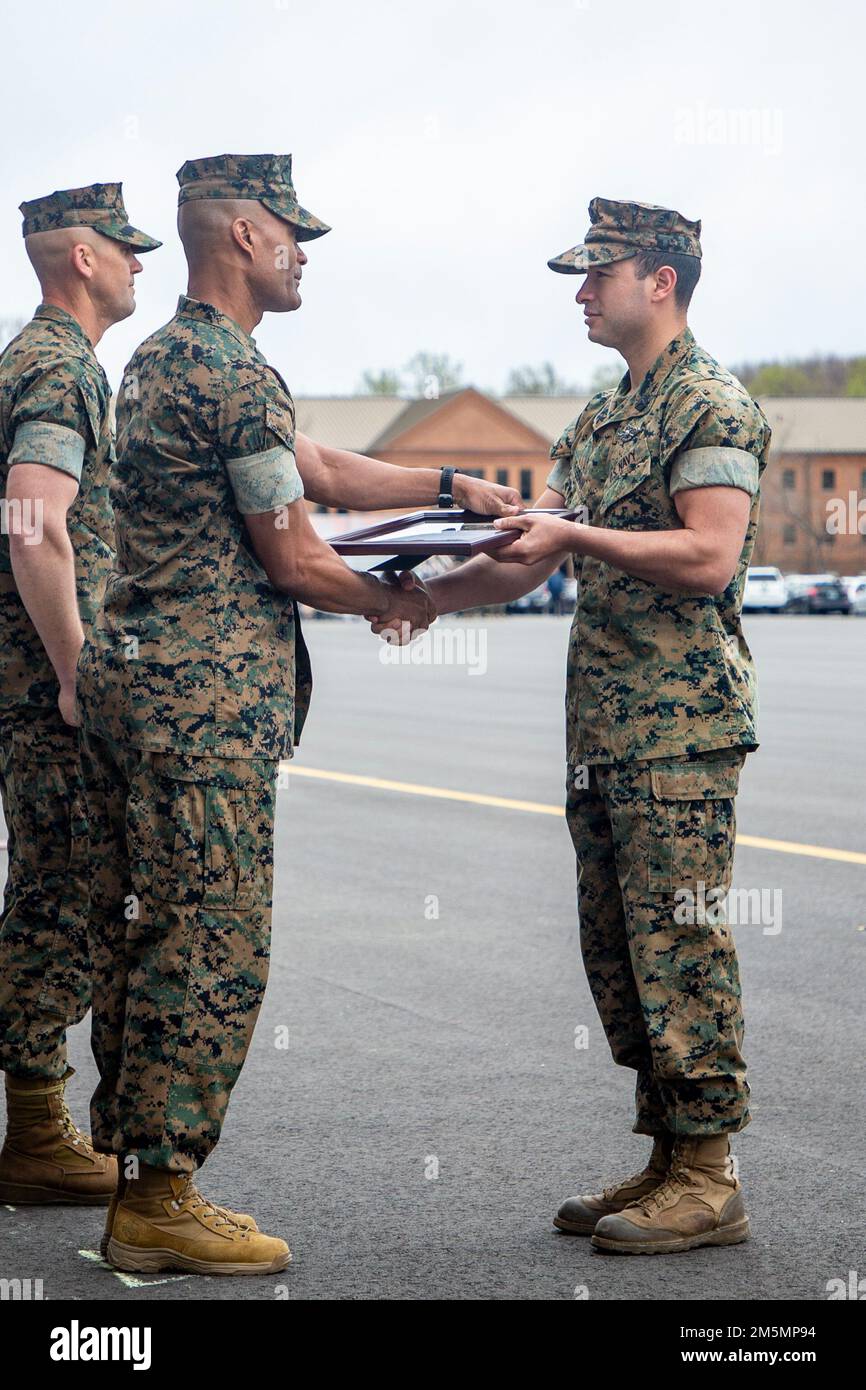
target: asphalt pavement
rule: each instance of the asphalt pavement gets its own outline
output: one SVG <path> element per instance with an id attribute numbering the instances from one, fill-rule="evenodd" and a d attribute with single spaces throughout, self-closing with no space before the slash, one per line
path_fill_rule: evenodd
<path id="1" fill-rule="evenodd" d="M 360 622 L 336 619 L 306 623 L 316 676 L 312 712 L 278 809 L 273 954 L 267 997 L 219 1146 L 200 1175 L 201 1189 L 289 1240 L 295 1260 L 280 1277 L 242 1279 L 172 1277 L 137 1282 L 106 1269 L 95 1256 L 103 1215 L 81 1210 L 0 1208 L 1 1274 L 42 1279 L 45 1298 L 257 1300 L 291 1299 L 743 1300 L 826 1299 L 828 1280 L 866 1275 L 866 1184 L 863 1020 L 866 887 L 864 711 L 866 620 L 840 617 L 750 617 L 745 624 L 761 673 L 761 747 L 743 770 L 734 888 L 762 890 L 770 914 L 737 927 L 754 1122 L 734 1140 L 754 1236 L 746 1245 L 645 1259 L 597 1254 L 586 1240 L 555 1233 L 550 1218 L 567 1194 L 594 1189 L 643 1166 L 648 1141 L 632 1133 L 632 1074 L 614 1066 L 585 981 L 578 946 L 572 849 L 563 817 L 563 700 L 568 618 L 530 617 L 443 620 L 452 636 L 396 663 Z M 95 1080 L 87 1020 L 70 1033 L 70 1100 L 81 1121 Z"/>

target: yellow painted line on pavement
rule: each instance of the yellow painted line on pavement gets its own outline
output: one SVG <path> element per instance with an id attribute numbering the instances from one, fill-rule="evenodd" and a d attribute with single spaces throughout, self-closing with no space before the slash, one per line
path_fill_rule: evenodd
<path id="1" fill-rule="evenodd" d="M 866 853 L 786 841 L 754 836 L 737 834 L 737 844 L 755 848 L 855 864 L 866 865 Z"/>
<path id="2" fill-rule="evenodd" d="M 565 812 L 563 806 L 462 791 L 360 775 L 297 766 L 290 762 L 283 762 L 280 768 L 292 775 L 432 798 L 450 800 L 530 813 L 564 817 Z M 866 853 L 755 836 L 737 834 L 737 844 L 746 847 L 862 865 L 866 865 Z"/>
<path id="3" fill-rule="evenodd" d="M 441 799 L 452 800 L 533 813 L 563 816 L 564 811 L 562 807 L 477 793 L 471 793 L 366 776 L 294 766 L 290 763 L 282 763 L 281 767 L 296 776 L 302 776 L 403 793 Z"/>

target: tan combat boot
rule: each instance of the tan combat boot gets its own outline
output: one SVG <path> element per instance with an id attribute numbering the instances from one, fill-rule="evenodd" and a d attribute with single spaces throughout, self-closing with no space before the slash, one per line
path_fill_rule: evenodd
<path id="1" fill-rule="evenodd" d="M 554 1219 L 554 1226 L 569 1234 L 592 1235 L 599 1220 L 606 1215 L 619 1212 L 655 1190 L 666 1177 L 673 1145 L 673 1136 L 666 1134 L 654 1136 L 653 1148 L 648 1164 L 641 1172 L 603 1189 L 601 1193 L 570 1198 L 563 1203 Z"/>
<path id="2" fill-rule="evenodd" d="M 135 1273 L 174 1270 L 204 1274 L 272 1274 L 283 1270 L 292 1258 L 286 1243 L 245 1227 L 199 1194 L 192 1181 L 192 1175 L 151 1168 L 141 1164 L 139 1178 L 128 1180 L 118 1200 L 107 1251 L 107 1261 L 117 1269 Z"/>
<path id="3" fill-rule="evenodd" d="M 117 1168 L 115 1157 L 94 1152 L 90 1137 L 75 1127 L 64 1098 L 65 1083 L 74 1072 L 70 1067 L 61 1079 L 19 1077 L 5 1074 L 8 1119 L 6 1137 L 0 1156 L 0 1201 L 13 1204 L 65 1203 L 83 1205 L 108 1205 L 116 1188 Z"/>
<path id="4" fill-rule="evenodd" d="M 706 1245 L 732 1245 L 746 1240 L 750 1234 L 741 1185 L 735 1175 L 727 1135 L 681 1137 L 676 1139 L 667 1179 L 650 1194 L 618 1214 L 606 1216 L 599 1221 L 592 1238 L 592 1245 L 601 1250 L 638 1254 L 672 1253 Z"/>
<path id="5" fill-rule="evenodd" d="M 122 1196 L 126 1186 L 126 1179 L 119 1173 L 117 1190 L 111 1199 L 106 1219 L 105 1227 L 100 1244 L 100 1253 L 103 1259 L 108 1259 L 108 1247 L 111 1236 L 118 1203 Z M 228 1217 L 239 1225 L 252 1231 L 258 1231 L 258 1227 L 254 1218 L 250 1215 L 236 1213 L 226 1208 L 214 1205 L 214 1209 L 222 1216 Z M 201 1197 L 191 1177 L 190 1180 L 191 1191 L 197 1196 Z"/>

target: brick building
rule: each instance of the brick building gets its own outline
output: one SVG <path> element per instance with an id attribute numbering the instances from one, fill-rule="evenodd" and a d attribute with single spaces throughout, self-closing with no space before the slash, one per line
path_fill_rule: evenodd
<path id="1" fill-rule="evenodd" d="M 400 465 L 437 468 L 448 465 L 518 488 L 526 502 L 541 494 L 549 471 L 548 450 L 554 439 L 584 406 L 586 397 L 536 395 L 495 398 L 467 386 L 433 400 L 378 396 L 297 398 L 297 429 L 324 444 L 352 450 Z M 843 574 L 866 573 L 866 398 L 773 398 L 760 401 L 773 429 L 773 448 L 763 487 L 761 520 L 754 563 L 778 565 L 785 572 L 835 571 Z"/>

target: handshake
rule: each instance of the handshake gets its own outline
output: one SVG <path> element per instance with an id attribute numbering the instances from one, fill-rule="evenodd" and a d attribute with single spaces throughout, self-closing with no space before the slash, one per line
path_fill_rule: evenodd
<path id="1" fill-rule="evenodd" d="M 398 574 L 389 574 L 379 582 L 378 600 L 383 589 L 388 592 L 384 611 L 364 614 L 375 634 L 396 645 L 406 645 L 416 634 L 426 631 L 439 614 L 432 595 L 422 582 L 408 570 Z M 521 494 L 515 489 L 458 473 L 454 478 L 454 493 L 458 506 L 479 515 L 510 519 L 500 524 L 520 524 L 515 519 L 522 509 Z M 446 611 L 454 611 L 450 602 Z"/>
<path id="2" fill-rule="evenodd" d="M 370 622 L 372 631 L 394 645 L 404 645 L 419 633 L 426 631 L 438 616 L 435 604 L 424 584 L 409 571 L 405 571 L 398 575 L 390 575 L 379 581 L 382 587 L 389 591 L 387 607 L 384 612 L 376 614 L 365 614 L 365 619 Z"/>

